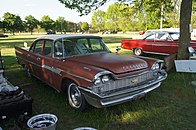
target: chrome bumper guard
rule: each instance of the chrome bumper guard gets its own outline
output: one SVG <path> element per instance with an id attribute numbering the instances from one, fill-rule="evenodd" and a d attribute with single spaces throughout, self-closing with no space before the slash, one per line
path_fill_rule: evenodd
<path id="1" fill-rule="evenodd" d="M 161 85 L 161 81 L 165 80 L 167 76 L 167 73 L 164 71 L 162 71 L 160 76 L 154 82 L 150 82 L 146 84 L 135 87 L 136 88 L 142 88 L 140 89 L 135 89 L 133 92 L 133 88 L 131 88 L 115 92 L 106 96 L 101 96 L 96 93 L 95 93 L 90 90 L 83 87 L 79 87 L 79 88 L 84 96 L 87 102 L 91 105 L 97 108 L 107 107 L 110 106 L 119 104 L 132 100 L 142 97 L 147 93 L 157 88 Z"/>

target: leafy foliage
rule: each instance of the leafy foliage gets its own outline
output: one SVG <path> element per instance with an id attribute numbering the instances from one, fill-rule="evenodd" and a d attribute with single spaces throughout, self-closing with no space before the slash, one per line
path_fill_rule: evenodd
<path id="1" fill-rule="evenodd" d="M 94 13 L 92 17 L 92 21 L 91 24 L 94 29 L 101 31 L 103 31 L 105 26 L 106 13 L 103 11 L 99 10 L 95 12 Z"/>
<path id="2" fill-rule="evenodd" d="M 37 19 L 36 19 L 31 15 L 25 17 L 26 22 L 26 26 L 27 28 L 31 33 L 32 34 L 34 28 L 36 28 L 39 22 Z"/>
<path id="3" fill-rule="evenodd" d="M 0 28 L 3 28 L 3 23 L 4 22 L 0 21 Z"/>
<path id="4" fill-rule="evenodd" d="M 19 31 L 24 30 L 24 24 L 20 17 L 20 16 L 15 15 L 8 12 L 4 14 L 3 18 L 4 18 L 3 22 L 3 26 L 7 28 L 5 29 L 12 31 L 14 35 L 15 31 Z"/>
<path id="5" fill-rule="evenodd" d="M 54 28 L 55 23 L 49 16 L 45 15 L 46 16 L 43 16 L 40 22 L 41 27 L 45 29 L 45 31 L 53 30 Z"/>
<path id="6" fill-rule="evenodd" d="M 152 29 L 156 29 L 160 27 L 160 22 L 162 16 L 163 22 L 163 27 L 176 27 L 176 24 L 180 22 L 175 22 L 176 21 L 180 21 L 176 19 L 180 17 L 175 15 L 179 13 L 172 13 L 175 11 L 180 11 L 178 10 L 173 10 L 176 5 L 173 0 L 168 0 L 164 1 L 158 0 L 159 1 L 151 0 L 146 0 L 140 1 L 142 0 L 137 0 L 133 2 L 135 3 L 129 4 L 125 4 L 119 3 L 117 2 L 112 5 L 111 4 L 106 12 L 104 12 L 99 10 L 93 14 L 92 20 L 92 24 L 94 28 L 100 30 L 100 27 L 102 27 L 101 30 L 107 30 L 116 31 L 120 30 L 124 32 L 128 31 L 143 30 Z M 173 20 L 173 22 L 174 23 L 169 22 Z M 100 19 L 101 23 L 100 22 L 98 19 Z M 168 16 L 172 15 L 172 17 Z M 175 21 L 173 19 L 175 17 Z"/>
<path id="7" fill-rule="evenodd" d="M 67 23 L 64 17 L 58 17 L 56 21 L 55 20 L 56 29 L 57 31 L 62 32 L 66 32 L 67 28 Z"/>
<path id="8" fill-rule="evenodd" d="M 65 5 L 65 7 L 67 7 L 71 9 L 76 9 L 81 15 L 85 15 L 88 14 L 93 10 L 95 10 L 106 3 L 106 2 L 110 0 L 59 0 L 61 3 Z"/>
<path id="9" fill-rule="evenodd" d="M 89 30 L 89 24 L 87 22 L 83 22 L 81 28 L 82 30 L 87 31 Z"/>

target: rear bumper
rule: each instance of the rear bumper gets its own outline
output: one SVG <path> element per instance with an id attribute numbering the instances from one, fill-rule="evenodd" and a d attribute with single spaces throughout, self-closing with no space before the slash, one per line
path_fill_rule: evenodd
<path id="1" fill-rule="evenodd" d="M 134 89 L 130 87 L 129 89 L 118 91 L 106 96 L 101 96 L 91 91 L 91 90 L 80 87 L 80 89 L 84 96 L 87 102 L 91 105 L 97 108 L 107 107 L 110 106 L 119 104 L 132 100 L 142 97 L 147 93 L 157 88 L 161 85 L 161 81 L 165 80 L 167 76 L 167 74 L 166 72 L 162 72 L 162 73 L 158 78 L 156 81 L 152 82 L 139 86 L 135 87 L 136 88 L 140 88 L 142 89 L 132 90 Z"/>

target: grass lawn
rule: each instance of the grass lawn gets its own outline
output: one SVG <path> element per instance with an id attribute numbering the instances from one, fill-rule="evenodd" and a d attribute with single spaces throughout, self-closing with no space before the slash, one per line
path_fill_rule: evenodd
<path id="1" fill-rule="evenodd" d="M 27 42 L 28 46 L 38 35 L 17 35 L 15 36 L 11 36 L 7 38 L 0 38 L 0 45 L 2 54 L 4 61 L 5 71 L 5 75 L 13 85 L 20 86 L 24 90 L 26 94 L 30 95 L 33 99 L 33 115 L 44 113 L 52 113 L 58 116 L 57 130 L 71 130 L 75 128 L 82 127 L 86 126 L 95 128 L 99 130 L 192 130 L 196 129 L 196 87 L 191 84 L 192 81 L 196 81 L 196 74 L 186 73 L 176 73 L 174 69 L 169 73 L 168 78 L 162 83 L 161 87 L 154 91 L 148 94 L 143 98 L 137 100 L 114 106 L 100 109 L 92 108 L 85 112 L 79 112 L 71 108 L 68 103 L 67 100 L 63 94 L 60 94 L 54 90 L 38 80 L 34 78 L 27 78 L 26 74 L 24 70 L 15 60 L 14 45 L 23 46 L 23 42 Z M 103 39 L 109 48 L 115 53 L 116 46 L 120 46 L 120 41 L 123 39 L 132 37 L 132 35 L 103 35 Z M 0 122 L 0 126 L 5 130 L 9 130 L 9 126 L 14 124 L 18 125 L 18 119 L 11 119 Z M 122 49 L 120 53 L 125 53 L 132 54 L 132 51 Z"/>

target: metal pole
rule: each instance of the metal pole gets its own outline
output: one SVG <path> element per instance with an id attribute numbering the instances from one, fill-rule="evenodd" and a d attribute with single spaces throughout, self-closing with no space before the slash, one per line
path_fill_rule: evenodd
<path id="1" fill-rule="evenodd" d="M 160 29 L 162 29 L 163 19 L 163 4 L 161 7 L 161 14 L 160 25 Z"/>

